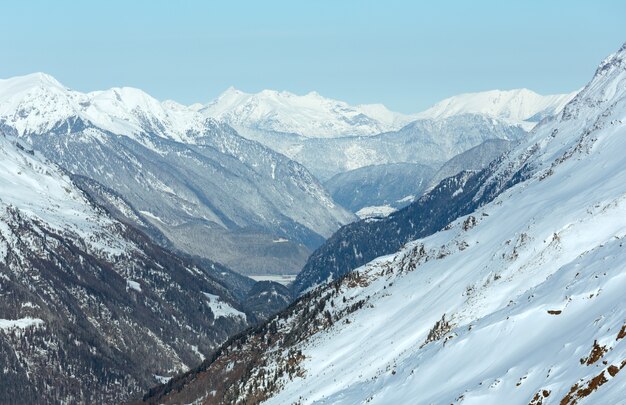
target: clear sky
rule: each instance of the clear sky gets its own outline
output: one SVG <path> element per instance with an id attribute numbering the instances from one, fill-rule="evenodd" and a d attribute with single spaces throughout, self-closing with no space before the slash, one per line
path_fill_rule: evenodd
<path id="1" fill-rule="evenodd" d="M 355 104 L 381 102 L 397 112 L 417 112 L 445 97 L 464 92 L 525 87 L 544 94 L 574 91 L 589 80 L 599 62 L 626 41 L 626 0 L 590 0 L 408 1 L 385 0 L 377 1 L 322 0 L 310 1 L 202 1 L 118 0 L 98 1 L 57 0 L 53 1 L 6 0 L 0 3 L 0 78 L 40 71 L 49 73 L 69 87 L 83 92 L 118 86 L 136 86 L 161 99 L 172 99 L 186 104 L 209 101 L 231 85 L 250 93 L 266 88 L 291 91 L 300 94 L 315 90 L 321 94 Z"/>

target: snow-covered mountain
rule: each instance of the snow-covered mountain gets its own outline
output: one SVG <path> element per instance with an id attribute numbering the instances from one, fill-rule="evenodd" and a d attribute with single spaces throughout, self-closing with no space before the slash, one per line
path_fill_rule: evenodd
<path id="1" fill-rule="evenodd" d="M 307 138 L 332 138 L 344 136 L 372 135 L 397 129 L 410 121 L 410 117 L 399 113 L 392 112 L 380 104 L 352 106 L 344 102 L 323 97 L 314 91 L 302 96 L 283 91 L 264 90 L 255 94 L 246 93 L 231 87 L 204 108 L 202 112 L 209 116 L 226 122 L 234 127 L 298 135 Z"/>
<path id="2" fill-rule="evenodd" d="M 377 259 L 338 280 L 304 295 L 299 301 L 254 332 L 240 336 L 221 349 L 217 356 L 188 374 L 152 391 L 152 399 L 162 403 L 202 401 L 232 403 L 245 396 L 270 404 L 351 404 L 355 403 L 476 404 L 492 403 L 549 404 L 623 404 L 626 385 L 626 312 L 624 293 L 626 289 L 626 215 L 626 62 L 626 45 L 601 63 L 590 83 L 554 118 L 546 120 L 502 158 L 478 174 L 465 175 L 466 183 L 481 178 L 479 188 L 468 194 L 462 181 L 454 191 L 479 204 L 475 212 L 457 219 L 430 236 L 410 242 L 395 253 Z M 498 188 L 496 199 L 482 206 L 478 201 Z"/>
<path id="3" fill-rule="evenodd" d="M 230 127 L 198 112 L 199 106 L 186 107 L 169 101 L 161 103 L 138 89 L 118 88 L 85 94 L 68 89 L 49 76 L 42 73 L 0 81 L 0 127 L 10 134 L 27 140 L 37 149 L 69 171 L 95 180 L 120 195 L 144 222 L 148 222 L 170 241 L 172 246 L 187 253 L 216 260 L 244 273 L 298 272 L 310 251 L 340 226 L 352 220 L 353 216 L 335 204 L 320 184 L 304 167 L 257 143 L 241 137 Z M 274 241 L 282 238 L 288 241 L 277 245 Z M 135 217 L 127 219 L 139 226 Z"/>
<path id="4" fill-rule="evenodd" d="M 0 381 L 0 403 L 118 403 L 160 381 L 156 376 L 169 376 L 193 366 L 230 336 L 257 321 L 252 313 L 236 295 L 245 295 L 252 282 L 239 292 L 226 280 L 241 278 L 222 266 L 207 262 L 202 264 L 178 257 L 154 244 L 141 233 L 117 221 L 74 184 L 66 173 L 15 139 L 0 134 L 0 300 L 0 361 L 3 371 Z M 270 309 L 258 301 L 255 308 L 263 316 Z"/>
<path id="5" fill-rule="evenodd" d="M 496 90 L 474 93 L 463 94 L 444 99 L 428 109 L 413 116 L 414 119 L 440 119 L 461 114 L 479 114 L 501 119 L 514 124 L 522 125 L 526 130 L 530 130 L 542 119 L 556 114 L 561 111 L 565 104 L 575 96 L 576 92 L 565 94 L 552 95 L 544 96 L 527 89 L 517 89 L 506 91 Z"/>

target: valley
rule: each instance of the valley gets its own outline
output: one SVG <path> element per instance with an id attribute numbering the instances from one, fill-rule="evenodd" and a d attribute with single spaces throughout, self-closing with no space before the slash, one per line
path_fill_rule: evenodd
<path id="1" fill-rule="evenodd" d="M 0 29 L 0 271 L 0 405 L 263 405 L 518 405 L 626 405 L 626 49 L 623 17 L 626 7 L 618 2 L 447 2 L 221 2 L 41 2 L 3 2 Z"/>

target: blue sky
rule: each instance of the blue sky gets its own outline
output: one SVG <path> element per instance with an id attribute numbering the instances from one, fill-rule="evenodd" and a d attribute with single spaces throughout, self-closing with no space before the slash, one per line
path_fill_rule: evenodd
<path id="1" fill-rule="evenodd" d="M 325 1 L 159 1 L 40 1 L 2 1 L 0 32 L 0 78 L 41 71 L 51 74 L 71 88 L 88 91 L 118 86 L 136 86 L 161 99 L 173 99 L 183 103 L 208 102 L 231 85 L 251 93 L 267 88 L 303 93 L 315 90 L 325 96 L 341 99 L 355 104 L 381 102 L 397 112 L 417 112 L 443 98 L 463 92 L 524 87 L 543 93 L 569 92 L 582 86 L 589 80 L 599 62 L 626 41 L 626 2 L 622 0 L 606 1 L 546 0 L 506 1 Z"/>

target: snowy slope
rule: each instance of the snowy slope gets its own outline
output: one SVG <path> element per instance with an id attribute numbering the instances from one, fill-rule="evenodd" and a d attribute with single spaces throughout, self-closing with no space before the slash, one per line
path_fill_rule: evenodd
<path id="1" fill-rule="evenodd" d="M 550 95 L 544 96 L 527 89 L 517 89 L 506 91 L 496 90 L 474 93 L 463 94 L 445 99 L 426 110 L 415 115 L 414 119 L 441 119 L 455 115 L 471 113 L 476 114 L 481 114 L 502 119 L 512 123 L 523 125 L 525 129 L 530 130 L 543 118 L 556 114 L 561 111 L 565 104 L 575 96 L 576 92 L 566 94 Z"/>
<path id="2" fill-rule="evenodd" d="M 371 105 L 351 106 L 344 102 L 323 97 L 314 91 L 302 96 L 283 91 L 264 90 L 255 94 L 248 94 L 231 87 L 202 110 L 207 116 L 226 121 L 232 126 L 284 133 L 296 134 L 305 137 L 328 138 L 352 135 L 371 135 L 399 128 L 411 120 L 408 116 L 392 112 L 380 104 Z"/>
<path id="3" fill-rule="evenodd" d="M 5 215 L 12 208 L 18 208 L 22 215 L 45 224 L 56 231 L 73 233 L 87 242 L 90 251 L 117 256 L 133 248 L 116 235 L 113 221 L 93 208 L 85 197 L 72 183 L 69 178 L 56 168 L 37 157 L 17 148 L 6 138 L 0 134 L 0 209 Z M 7 228 L 3 227 L 1 235 L 0 246 L 0 259 L 5 260 L 10 249 L 13 237 Z"/>
<path id="4" fill-rule="evenodd" d="M 186 393 L 194 392 L 207 403 L 215 403 L 209 393 L 213 388 L 229 400 L 255 395 L 267 404 L 353 404 L 357 403 L 474 404 L 625 404 L 626 381 L 626 310 L 624 296 L 626 289 L 626 215 L 626 45 L 601 64 L 591 82 L 566 107 L 560 116 L 544 122 L 500 162 L 485 182 L 485 190 L 521 169 L 528 175 L 527 179 L 500 194 L 495 200 L 427 238 L 411 242 L 397 253 L 376 259 L 338 281 L 309 293 L 263 328 L 235 343 L 213 362 L 203 364 L 202 372 L 188 377 L 175 388 L 189 387 L 180 394 L 162 390 L 161 402 L 172 403 Z M 252 360 L 245 380 L 227 387 L 213 384 L 210 376 L 224 377 L 224 363 L 239 356 Z M 245 345 L 240 352 L 233 347 L 243 341 Z M 266 348 L 252 349 L 267 340 Z"/>

